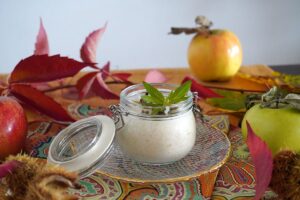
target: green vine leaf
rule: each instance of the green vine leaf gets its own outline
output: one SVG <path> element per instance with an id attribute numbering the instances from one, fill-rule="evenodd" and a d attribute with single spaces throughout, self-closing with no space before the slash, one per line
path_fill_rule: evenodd
<path id="1" fill-rule="evenodd" d="M 222 98 L 208 98 L 207 101 L 210 104 L 214 106 L 229 110 L 240 111 L 238 110 L 246 109 L 245 104 L 246 99 L 247 95 L 243 93 L 234 91 L 222 90 L 216 90 L 216 92 L 222 96 L 224 97 Z"/>
<path id="2" fill-rule="evenodd" d="M 259 103 L 262 108 L 271 108 L 275 109 L 287 107 L 290 107 L 300 111 L 300 95 L 298 94 L 293 93 L 289 93 L 286 91 L 276 87 L 272 87 L 269 91 L 261 95 L 257 95 L 253 96 L 254 95 L 249 95 L 246 102 L 250 106 L 256 103 Z M 246 107 L 249 108 L 249 106 Z"/>

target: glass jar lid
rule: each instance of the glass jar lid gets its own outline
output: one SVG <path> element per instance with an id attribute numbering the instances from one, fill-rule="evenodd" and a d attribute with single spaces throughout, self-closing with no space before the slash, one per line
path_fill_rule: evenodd
<path id="1" fill-rule="evenodd" d="M 70 171 L 76 171 L 81 178 L 85 177 L 91 174 L 98 168 L 103 164 L 103 162 L 108 155 L 113 143 L 116 129 L 114 121 L 110 118 L 106 116 L 102 115 L 90 117 L 75 122 L 60 132 L 58 134 L 53 140 L 50 145 L 47 161 L 52 164 L 61 166 L 65 168 Z"/>

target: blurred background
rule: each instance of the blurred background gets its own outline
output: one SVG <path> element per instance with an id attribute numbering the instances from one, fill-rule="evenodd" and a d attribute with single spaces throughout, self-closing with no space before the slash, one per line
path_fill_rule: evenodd
<path id="1" fill-rule="evenodd" d="M 49 1 L 31 0 L 22 1 L 14 0 L 0 0 L 0 73 L 10 72 L 21 59 L 29 56 L 33 53 L 34 45 L 38 31 L 40 18 L 42 18 L 48 37 L 50 48 L 50 54 L 59 54 L 80 60 L 79 50 L 87 35 L 94 30 L 101 27 L 108 21 L 107 30 L 100 42 L 97 53 L 97 59 L 100 66 L 110 60 L 113 69 L 157 68 L 166 67 L 187 67 L 186 55 L 188 46 L 192 36 L 180 35 L 168 35 L 171 26 L 178 26 L 193 27 L 195 15 L 205 15 L 214 22 L 213 28 L 229 29 L 238 36 L 242 45 L 244 54 L 243 65 L 260 64 L 276 65 L 289 64 L 300 64 L 300 0 L 254 0 L 250 1 L 230 0 L 142 0 L 113 0 L 109 1 L 99 0 L 53 0 Z"/>

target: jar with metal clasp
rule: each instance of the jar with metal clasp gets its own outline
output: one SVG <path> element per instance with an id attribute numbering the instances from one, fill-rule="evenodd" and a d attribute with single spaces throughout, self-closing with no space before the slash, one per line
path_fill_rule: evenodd
<path id="1" fill-rule="evenodd" d="M 196 124 L 194 114 L 200 114 L 199 108 L 195 102 L 198 99 L 196 93 L 188 92 L 187 99 L 171 106 L 161 107 L 145 106 L 140 103 L 141 96 L 146 94 L 146 91 L 142 84 L 138 84 L 125 88 L 120 95 L 120 104 L 110 106 L 110 109 L 113 114 L 112 117 L 101 115 L 94 116 L 79 120 L 62 130 L 53 140 L 50 146 L 48 156 L 48 162 L 54 164 L 60 165 L 71 171 L 77 171 L 82 178 L 91 174 L 104 163 L 111 150 L 115 145 L 119 146 L 125 156 L 129 157 L 134 160 L 141 163 L 159 165 L 171 163 L 179 160 L 186 156 L 192 149 L 195 143 L 196 137 Z M 170 84 L 153 84 L 156 88 L 166 96 L 178 86 Z"/>

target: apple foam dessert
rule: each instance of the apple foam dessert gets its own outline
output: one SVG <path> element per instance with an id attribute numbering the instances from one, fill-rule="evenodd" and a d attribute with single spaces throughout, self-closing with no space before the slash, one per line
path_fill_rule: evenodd
<path id="1" fill-rule="evenodd" d="M 152 84 L 145 83 L 131 86 L 122 91 L 120 97 L 120 107 L 122 111 L 123 124 L 116 135 L 116 139 L 121 149 L 126 155 L 135 160 L 147 164 L 165 164 L 177 161 L 185 157 L 192 149 L 195 143 L 196 137 L 196 124 L 193 109 L 193 93 L 189 91 L 191 82 L 187 82 L 178 88 L 174 85 L 166 84 Z"/>

